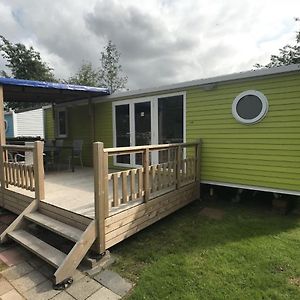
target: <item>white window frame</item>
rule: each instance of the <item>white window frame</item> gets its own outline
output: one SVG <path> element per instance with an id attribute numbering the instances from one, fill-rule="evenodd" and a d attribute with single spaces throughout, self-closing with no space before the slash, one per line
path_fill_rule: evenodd
<path id="1" fill-rule="evenodd" d="M 136 98 L 112 102 L 112 116 L 113 142 L 113 147 L 117 147 L 116 138 L 116 125 L 115 114 L 116 106 L 129 104 L 129 116 L 130 122 L 129 126 L 130 130 L 130 146 L 135 146 L 135 126 L 134 115 L 135 117 L 134 104 L 137 103 L 146 102 L 150 102 L 151 108 L 151 145 L 158 144 L 158 98 L 166 98 L 174 96 L 183 96 L 183 142 L 186 142 L 186 92 L 184 91 L 180 92 L 165 94 L 161 94 L 153 96 L 147 97 Z M 126 167 L 138 167 L 135 162 L 135 154 L 130 154 L 130 160 L 131 164 L 118 163 L 116 155 L 113 158 L 113 162 L 115 166 Z M 154 151 L 151 155 L 154 163 L 158 163 L 158 154 Z"/>
<path id="2" fill-rule="evenodd" d="M 239 94 L 234 100 L 232 104 L 232 114 L 235 119 L 239 122 L 246 125 L 255 124 L 261 121 L 266 115 L 268 111 L 268 106 L 269 108 L 267 97 L 262 93 L 258 91 L 254 90 L 248 90 Z M 240 116 L 237 111 L 237 108 L 238 102 L 244 97 L 249 95 L 257 96 L 260 100 L 262 104 L 262 108 L 260 114 L 254 118 L 250 119 L 245 119 Z"/>
<path id="3" fill-rule="evenodd" d="M 63 107 L 61 108 L 57 108 L 56 111 L 56 136 L 59 138 L 67 138 L 68 134 L 68 113 L 67 108 Z M 65 112 L 66 132 L 65 134 L 60 134 L 59 119 L 59 113 L 61 112 Z"/>

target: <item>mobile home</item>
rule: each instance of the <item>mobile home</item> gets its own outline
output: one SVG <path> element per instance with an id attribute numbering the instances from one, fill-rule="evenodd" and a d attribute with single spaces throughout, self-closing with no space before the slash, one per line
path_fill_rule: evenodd
<path id="1" fill-rule="evenodd" d="M 62 135 L 58 131 L 56 136 L 70 141 L 75 137 L 85 139 L 84 160 L 86 165 L 91 165 L 91 141 L 101 140 L 108 147 L 133 146 L 148 144 L 177 143 L 194 141 L 201 138 L 203 142 L 202 151 L 201 182 L 211 184 L 299 195 L 300 189 L 300 64 L 245 72 L 191 81 L 155 88 L 124 92 L 96 98 L 92 101 L 86 100 L 70 104 L 66 103 L 56 106 L 56 117 L 61 112 L 65 112 L 67 133 Z M 124 157 L 115 158 L 111 165 L 117 167 L 132 167 L 140 164 L 139 157 L 132 155 Z M 152 154 L 153 162 L 158 162 L 158 157 Z M 49 110 L 48 116 L 52 115 Z"/>

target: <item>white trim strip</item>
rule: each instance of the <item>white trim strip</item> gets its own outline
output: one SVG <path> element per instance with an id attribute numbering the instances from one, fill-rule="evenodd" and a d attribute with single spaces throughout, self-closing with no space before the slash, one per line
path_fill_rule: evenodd
<path id="1" fill-rule="evenodd" d="M 275 193 L 293 195 L 300 196 L 300 191 L 286 190 L 270 188 L 257 186 L 251 186 L 247 185 L 235 184 L 230 183 L 222 182 L 211 181 L 201 180 L 201 183 L 206 184 L 208 184 L 222 186 L 237 188 L 241 188 L 244 189 L 261 191 L 266 192 L 271 192 Z"/>

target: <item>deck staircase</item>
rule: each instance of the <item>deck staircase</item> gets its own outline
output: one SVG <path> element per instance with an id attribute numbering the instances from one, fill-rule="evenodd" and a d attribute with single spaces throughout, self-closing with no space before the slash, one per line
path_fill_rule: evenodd
<path id="1" fill-rule="evenodd" d="M 95 225 L 95 221 L 91 221 L 91 222 L 84 231 L 54 219 L 40 212 L 34 203 L 31 203 L 17 218 L 0 236 L 0 242 L 2 243 L 10 239 L 15 241 L 57 269 L 54 274 L 54 284 L 57 285 L 64 283 L 71 278 L 73 273 L 89 250 L 96 239 Z M 74 246 L 69 253 L 65 253 L 35 236 L 35 235 L 28 231 L 28 224 L 36 224 L 68 240 L 74 242 Z"/>

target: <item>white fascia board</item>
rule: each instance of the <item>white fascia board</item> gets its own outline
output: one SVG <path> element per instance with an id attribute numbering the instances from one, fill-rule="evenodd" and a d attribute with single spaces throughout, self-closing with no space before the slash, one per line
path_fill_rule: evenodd
<path id="1" fill-rule="evenodd" d="M 125 97 L 137 97 L 148 94 L 153 93 L 160 93 L 164 91 L 169 91 L 181 89 L 185 89 L 190 87 L 199 86 L 203 86 L 211 84 L 216 84 L 222 82 L 226 82 L 238 80 L 249 79 L 253 78 L 266 76 L 300 71 L 300 64 L 292 64 L 292 65 L 269 68 L 265 68 L 261 69 L 253 70 L 214 77 L 183 82 L 175 84 L 149 88 L 135 90 L 123 92 L 118 92 L 114 94 L 106 96 L 99 96 L 92 99 L 92 103 L 106 102 L 110 102 Z M 56 106 L 69 107 L 80 105 L 84 105 L 88 104 L 88 99 L 78 100 L 79 101 L 60 103 L 62 104 L 56 104 Z"/>
<path id="2" fill-rule="evenodd" d="M 97 97 L 93 98 L 93 102 L 103 102 L 115 100 L 119 98 L 126 97 L 134 96 L 152 93 L 165 91 L 166 90 L 171 90 L 184 89 L 189 87 L 206 85 L 237 80 L 254 78 L 257 77 L 261 77 L 269 75 L 273 75 L 292 72 L 300 71 L 300 64 L 292 64 L 292 65 L 260 69 L 242 72 L 219 76 L 203 79 L 193 80 L 180 83 L 150 88 L 136 90 L 116 93 L 108 96 Z"/>

